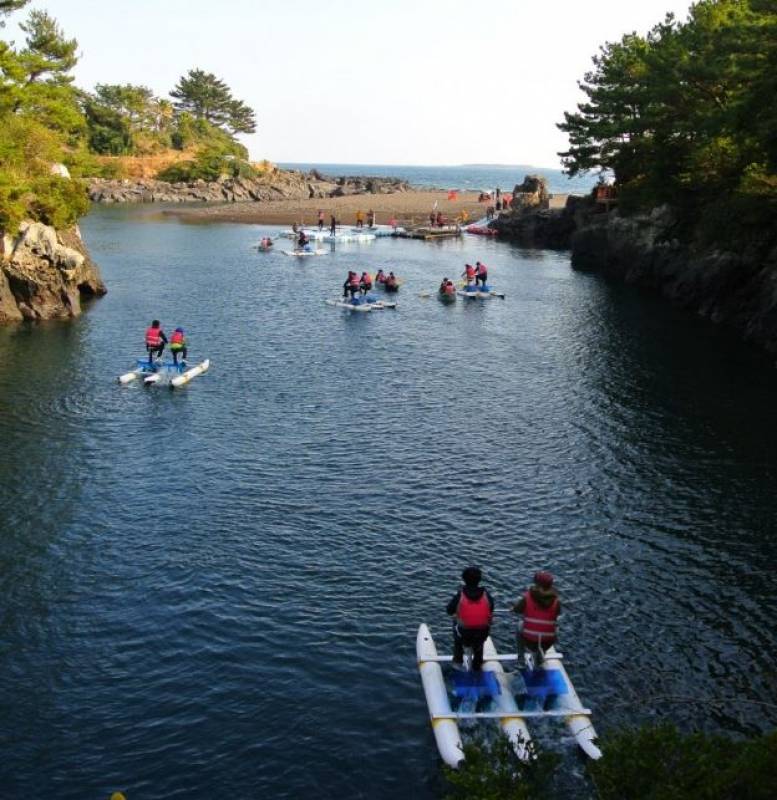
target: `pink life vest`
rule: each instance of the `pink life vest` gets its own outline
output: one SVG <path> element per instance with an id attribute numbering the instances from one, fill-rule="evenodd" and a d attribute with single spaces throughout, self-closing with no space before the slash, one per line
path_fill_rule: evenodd
<path id="1" fill-rule="evenodd" d="M 524 594 L 525 604 L 523 615 L 523 623 L 522 638 L 529 642 L 538 642 L 542 647 L 552 645 L 556 639 L 556 622 L 559 611 L 559 601 L 556 597 L 548 608 L 543 608 L 533 597 L 529 590 Z"/>

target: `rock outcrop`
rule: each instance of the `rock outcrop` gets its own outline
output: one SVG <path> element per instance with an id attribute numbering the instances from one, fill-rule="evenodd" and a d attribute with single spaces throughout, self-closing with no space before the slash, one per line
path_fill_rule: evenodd
<path id="1" fill-rule="evenodd" d="M 526 209 L 541 208 L 546 204 L 549 197 L 547 186 L 547 182 L 544 177 L 536 175 L 527 175 L 521 184 L 515 185 L 510 203 L 510 208 L 516 211 L 521 211 Z"/>
<path id="2" fill-rule="evenodd" d="M 622 217 L 616 212 L 591 216 L 571 237 L 572 264 L 575 269 L 598 272 L 610 278 L 658 291 L 677 305 L 737 331 L 741 337 L 777 354 L 777 232 L 768 228 L 736 245 L 724 247 L 678 236 L 675 216 L 666 206 L 644 215 Z"/>
<path id="3" fill-rule="evenodd" d="M 392 178 L 355 176 L 351 177 L 329 178 L 314 170 L 310 173 L 278 170 L 260 175 L 254 178 L 223 178 L 213 182 L 199 181 L 171 183 L 158 180 L 141 178 L 120 180 L 93 178 L 89 180 L 89 195 L 92 202 L 107 203 L 133 203 L 156 202 L 172 203 L 191 202 L 206 202 L 213 203 L 308 199 L 360 194 L 384 194 L 411 190 L 407 181 Z"/>
<path id="4" fill-rule="evenodd" d="M 22 222 L 16 236 L 5 234 L 0 241 L 0 324 L 27 319 L 48 319 L 73 317 L 80 314 L 82 297 L 102 295 L 106 290 L 96 266 L 90 259 L 77 227 L 58 232 L 53 228 L 38 222 Z"/>

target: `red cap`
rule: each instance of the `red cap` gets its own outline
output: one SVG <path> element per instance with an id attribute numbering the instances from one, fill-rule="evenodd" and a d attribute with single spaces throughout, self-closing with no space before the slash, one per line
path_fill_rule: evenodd
<path id="1" fill-rule="evenodd" d="M 539 586 L 543 588 L 549 588 L 553 585 L 554 579 L 553 575 L 549 572 L 545 571 L 538 571 L 534 576 L 534 583 Z"/>

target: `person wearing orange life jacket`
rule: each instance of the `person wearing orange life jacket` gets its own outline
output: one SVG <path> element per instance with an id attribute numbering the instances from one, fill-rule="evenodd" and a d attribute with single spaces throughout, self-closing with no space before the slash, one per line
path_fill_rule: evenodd
<path id="1" fill-rule="evenodd" d="M 486 265 L 482 264 L 481 262 L 477 261 L 475 267 L 475 278 L 476 284 L 482 283 L 484 288 L 487 284 L 488 271 Z"/>
<path id="2" fill-rule="evenodd" d="M 348 276 L 343 285 L 343 297 L 346 298 L 350 292 L 351 299 L 355 298 L 356 295 L 359 290 L 360 281 L 356 272 L 349 271 Z"/>
<path id="3" fill-rule="evenodd" d="M 154 355 L 160 357 L 168 340 L 163 330 L 161 329 L 159 320 L 153 320 L 150 327 L 146 330 L 145 337 L 145 344 L 149 360 L 149 364 L 152 364 Z"/>
<path id="4" fill-rule="evenodd" d="M 364 271 L 361 276 L 359 286 L 361 293 L 366 295 L 372 289 L 373 285 L 373 281 L 372 277 L 368 271 Z"/>
<path id="5" fill-rule="evenodd" d="M 382 284 L 386 282 L 387 278 L 383 270 L 379 269 L 375 277 L 375 284 Z"/>
<path id="6" fill-rule="evenodd" d="M 556 642 L 557 634 L 557 620 L 561 610 L 559 595 L 553 585 L 555 579 L 550 572 L 540 571 L 534 574 L 534 582 L 511 608 L 513 612 L 523 614 L 522 627 L 519 638 L 519 645 L 524 649 L 541 657 L 543 651 Z"/>
<path id="7" fill-rule="evenodd" d="M 384 287 L 386 291 L 391 292 L 397 292 L 399 287 L 399 283 L 392 270 L 387 277 L 384 283 Z"/>
<path id="8" fill-rule="evenodd" d="M 463 570 L 462 577 L 464 584 L 447 604 L 446 612 L 455 618 L 453 629 L 454 642 L 453 651 L 453 665 L 458 666 L 463 664 L 464 647 L 470 647 L 474 650 L 472 666 L 474 670 L 480 670 L 483 662 L 483 646 L 489 634 L 494 606 L 493 598 L 486 588 L 479 585 L 482 578 L 481 568 L 471 566 Z"/>
<path id="9" fill-rule="evenodd" d="M 180 352 L 182 359 L 182 364 L 185 364 L 188 352 L 187 341 L 183 327 L 177 327 L 170 338 L 169 345 L 173 360 L 174 365 L 178 365 L 178 356 Z"/>
<path id="10" fill-rule="evenodd" d="M 462 277 L 465 277 L 468 285 L 474 282 L 476 277 L 476 272 L 475 267 L 469 264 L 465 264 L 465 270 L 462 274 Z"/>

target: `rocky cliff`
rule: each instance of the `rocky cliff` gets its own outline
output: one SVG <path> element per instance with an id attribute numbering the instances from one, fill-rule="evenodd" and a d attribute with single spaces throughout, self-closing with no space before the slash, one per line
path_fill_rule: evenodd
<path id="1" fill-rule="evenodd" d="M 60 232 L 39 222 L 23 222 L 16 236 L 5 234 L 0 240 L 0 324 L 27 319 L 48 319 L 73 317 L 81 314 L 81 298 L 105 294 L 106 290 L 96 266 L 89 257 L 77 227 Z"/>
<path id="2" fill-rule="evenodd" d="M 152 179 L 140 178 L 121 180 L 93 178 L 89 180 L 89 196 L 92 201 L 101 203 L 186 202 L 239 202 L 306 199 L 333 197 L 358 194 L 384 194 L 411 190 L 407 181 L 390 178 L 352 176 L 333 178 L 322 175 L 316 171 L 309 173 L 276 170 L 250 178 L 225 178 L 211 182 L 200 180 L 189 182 L 170 183 Z"/>
<path id="3" fill-rule="evenodd" d="M 591 216 L 571 235 L 572 264 L 575 269 L 599 272 L 611 278 L 657 291 L 679 306 L 739 332 L 741 337 L 777 354 L 777 231 L 767 229 L 749 237 L 744 241 L 724 247 L 702 242 L 685 233 L 678 239 L 676 218 L 668 208 L 664 207 L 644 215 L 622 217 L 616 212 Z"/>

